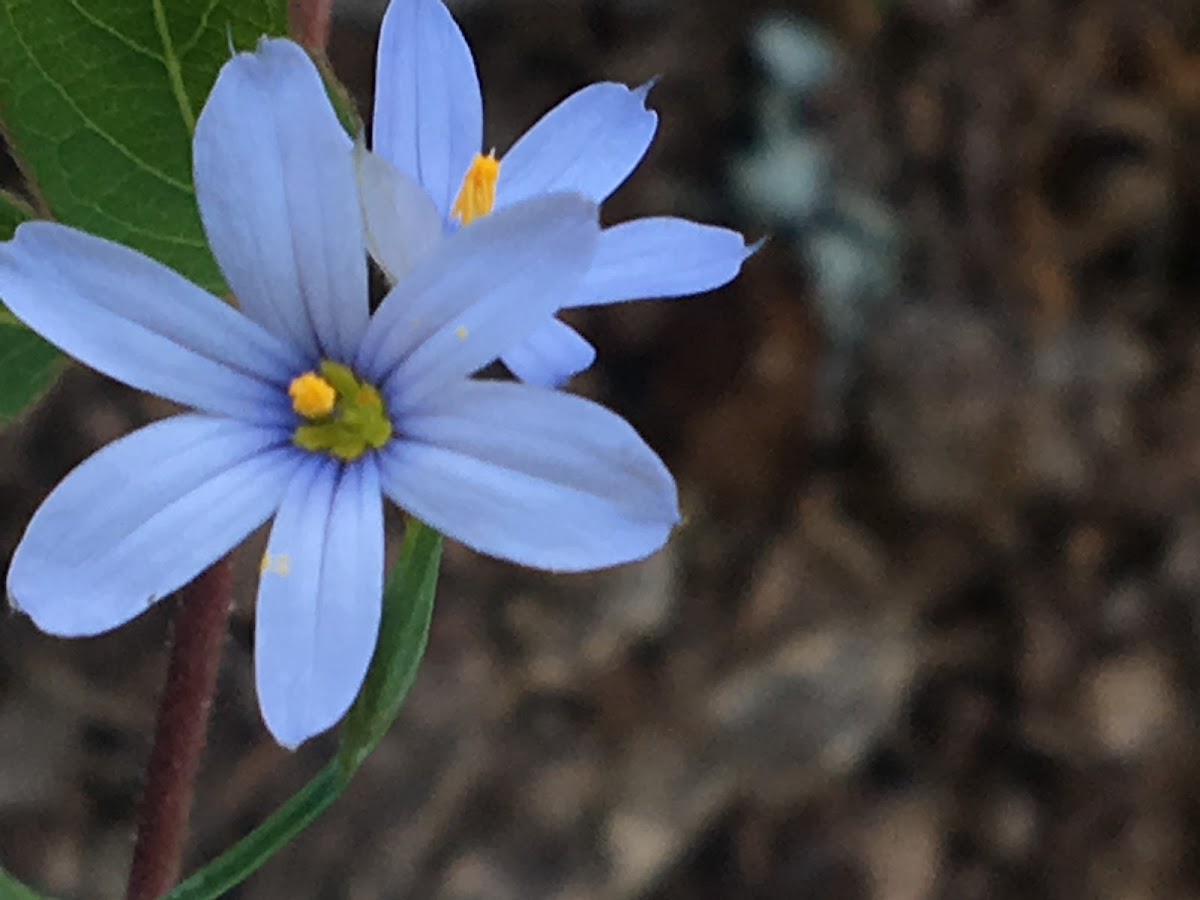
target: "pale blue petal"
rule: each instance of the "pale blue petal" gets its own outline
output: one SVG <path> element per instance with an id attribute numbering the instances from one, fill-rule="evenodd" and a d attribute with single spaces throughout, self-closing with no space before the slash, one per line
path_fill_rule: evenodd
<path id="1" fill-rule="evenodd" d="M 369 152 L 359 143 L 355 155 L 368 249 L 392 284 L 406 277 L 418 261 L 434 249 L 443 237 L 443 221 L 428 194 L 415 182 L 378 155 Z"/>
<path id="2" fill-rule="evenodd" d="M 157 422 L 103 448 L 71 472 L 46 499 L 34 515 L 11 561 L 7 584 L 10 600 L 44 631 L 61 636 L 95 635 L 119 626 L 192 580 L 270 517 L 278 505 L 298 458 L 287 431 L 196 415 L 183 415 Z"/>
<path id="3" fill-rule="evenodd" d="M 309 456 L 288 487 L 272 528 L 262 569 L 256 616 L 255 659 L 257 692 L 265 723 L 280 744 L 291 749 L 339 721 L 359 692 L 375 647 L 381 613 L 384 566 L 384 538 L 381 491 L 375 457 L 368 455 L 345 467 L 327 457 Z"/>
<path id="4" fill-rule="evenodd" d="M 599 231 L 596 206 L 578 195 L 556 195 L 536 200 L 481 218 L 445 240 L 391 291 L 372 320 L 359 353 L 356 369 L 377 384 L 383 383 L 393 412 L 430 394 L 439 387 L 478 370 L 536 330 L 575 290 L 593 255 Z"/>
<path id="5" fill-rule="evenodd" d="M 590 401 L 564 394 L 509 382 L 466 381 L 440 392 L 428 410 L 412 410 L 398 422 L 400 436 L 379 453 L 384 491 L 399 506 L 440 531 L 481 552 L 539 569 L 582 572 L 644 558 L 662 547 L 679 518 L 675 482 L 661 461 L 624 420 Z"/>
<path id="6" fill-rule="evenodd" d="M 482 102 L 476 70 L 468 44 L 447 8 L 438 0 L 392 0 L 384 16 L 378 47 L 372 149 L 417 182 L 431 195 L 444 221 L 447 217 L 473 158 L 482 148 Z"/>
<path id="7" fill-rule="evenodd" d="M 678 297 L 707 291 L 728 283 L 739 273 L 742 263 L 756 250 L 758 245 L 747 246 L 741 234 L 732 230 L 671 217 L 651 217 L 634 220 L 603 230 L 595 257 L 576 294 L 566 306 L 571 308 L 620 302 L 635 299 Z"/>
<path id="8" fill-rule="evenodd" d="M 230 286 L 246 314 L 314 359 L 321 355 L 346 362 L 352 355 L 368 319 L 367 269 L 364 230 L 356 187 L 352 144 L 336 117 L 314 64 L 299 46 L 287 40 L 263 40 L 255 53 L 240 53 L 224 65 L 195 127 L 194 168 L 197 199 L 209 242 Z"/>
<path id="9" fill-rule="evenodd" d="M 577 91 L 543 116 L 502 158 L 496 200 L 498 208 L 549 192 L 576 191 L 600 203 L 607 199 L 634 170 L 649 148 L 657 127 L 657 113 L 644 107 L 647 87 L 632 89 L 617 83 L 597 83 Z"/>
<path id="10" fill-rule="evenodd" d="M 503 354 L 500 358 L 514 375 L 526 383 L 542 387 L 557 388 L 575 375 L 587 369 L 595 361 L 596 353 L 595 348 L 572 328 L 557 319 L 551 319 L 528 339 Z"/>
<path id="11" fill-rule="evenodd" d="M 19 227 L 13 240 L 0 246 L 0 297 L 17 317 L 65 352 L 97 370 L 137 388 L 204 411 L 264 423 L 293 421 L 285 390 L 289 379 L 304 362 L 298 353 L 241 314 L 162 265 L 130 249 L 51 222 L 30 222 Z"/>

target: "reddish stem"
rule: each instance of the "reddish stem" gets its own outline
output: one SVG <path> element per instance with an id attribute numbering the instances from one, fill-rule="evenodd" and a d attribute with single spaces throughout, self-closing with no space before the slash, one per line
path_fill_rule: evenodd
<path id="1" fill-rule="evenodd" d="M 289 29 L 293 38 L 311 52 L 318 56 L 323 56 L 328 43 L 331 26 L 333 0 L 289 0 Z"/>
<path id="2" fill-rule="evenodd" d="M 195 781 L 204 745 L 231 605 L 232 587 L 232 556 L 226 557 L 201 574 L 185 590 L 174 624 L 174 636 L 166 682 L 160 702 L 154 742 L 148 763 L 138 829 L 126 900 L 154 900 L 167 892 L 179 879 Z"/>

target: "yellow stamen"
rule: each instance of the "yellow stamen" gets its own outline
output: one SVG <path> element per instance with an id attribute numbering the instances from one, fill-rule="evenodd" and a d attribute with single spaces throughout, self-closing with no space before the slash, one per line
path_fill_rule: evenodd
<path id="1" fill-rule="evenodd" d="M 500 167 L 500 161 L 495 158 L 494 151 L 485 156 L 481 154 L 476 155 L 464 179 L 459 193 L 450 213 L 461 225 L 465 225 L 490 213 L 494 205 L 496 190 Z"/>
<path id="2" fill-rule="evenodd" d="M 309 419 L 317 419 L 328 415 L 333 411 L 337 397 L 337 393 L 333 385 L 316 373 L 311 371 L 304 373 L 293 379 L 289 386 L 288 391 L 295 412 Z"/>
<path id="3" fill-rule="evenodd" d="M 459 325 L 454 332 L 459 341 L 465 341 L 469 335 L 468 329 L 464 326 Z"/>
<path id="4" fill-rule="evenodd" d="M 289 389 L 295 409 L 308 420 L 300 425 L 293 432 L 293 443 L 309 452 L 324 453 L 346 462 L 356 460 L 369 450 L 382 448 L 392 437 L 393 429 L 380 393 L 374 386 L 361 381 L 348 366 L 329 360 L 322 360 L 318 374 L 309 372 L 295 378 Z"/>

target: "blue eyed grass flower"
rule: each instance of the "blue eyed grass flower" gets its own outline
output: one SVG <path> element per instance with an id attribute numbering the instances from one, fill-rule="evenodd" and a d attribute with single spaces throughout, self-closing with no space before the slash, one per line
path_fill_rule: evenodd
<path id="1" fill-rule="evenodd" d="M 557 191 L 576 191 L 601 204 L 626 180 L 647 152 L 657 127 L 657 114 L 645 107 L 649 84 L 632 89 L 617 83 L 595 83 L 576 92 L 545 114 L 500 158 L 482 152 L 483 108 L 476 68 L 467 42 L 442 0 L 391 0 L 383 21 L 378 49 L 373 131 L 373 152 L 425 189 L 446 233 L 491 213 Z M 561 297 L 560 308 L 595 306 L 636 299 L 686 296 L 719 287 L 736 277 L 744 260 L 754 251 L 737 232 L 673 217 L 635 219 L 603 230 L 594 259 L 575 290 Z M 537 331 L 501 354 L 504 364 L 523 381 L 555 387 L 592 364 L 596 352 L 582 336 L 556 318 L 547 315 Z M 388 167 L 377 162 L 365 166 L 363 193 L 373 256 L 393 278 L 403 274 L 418 256 L 421 243 L 395 237 L 407 232 L 389 198 Z"/>
<path id="2" fill-rule="evenodd" d="M 91 636 L 119 626 L 194 578 L 265 522 L 273 519 L 258 585 L 255 645 L 256 686 L 265 724 L 280 743 L 291 748 L 338 722 L 358 693 L 378 636 L 384 567 L 383 498 L 479 552 L 545 570 L 583 571 L 640 559 L 660 549 L 678 519 L 676 488 L 666 467 L 625 421 L 590 401 L 524 384 L 473 380 L 471 375 L 537 328 L 591 266 L 600 232 L 593 201 L 562 193 L 508 206 L 436 243 L 399 278 L 374 314 L 369 313 L 366 248 L 352 143 L 340 128 L 313 63 L 296 44 L 265 39 L 256 52 L 239 54 L 224 66 L 195 128 L 194 175 L 202 223 L 240 311 L 131 249 L 47 221 L 24 224 L 0 250 L 0 295 L 12 313 L 65 352 L 113 378 L 191 408 L 105 446 L 69 474 L 37 509 L 12 559 L 7 584 L 10 601 L 52 635 Z M 428 201 L 417 186 L 394 180 L 396 194 Z"/>

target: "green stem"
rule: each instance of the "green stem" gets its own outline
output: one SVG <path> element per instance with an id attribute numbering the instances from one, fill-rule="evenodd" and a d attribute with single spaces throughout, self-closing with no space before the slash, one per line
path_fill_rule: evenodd
<path id="1" fill-rule="evenodd" d="M 335 760 L 326 765 L 302 790 L 293 796 L 269 818 L 235 846 L 167 894 L 164 900 L 205 900 L 223 895 L 250 875 L 281 848 L 307 827 L 341 795 L 349 781 L 349 775 Z"/>
<path id="2" fill-rule="evenodd" d="M 0 896 L 6 900 L 46 900 L 38 894 L 0 867 Z"/>

